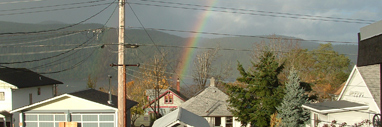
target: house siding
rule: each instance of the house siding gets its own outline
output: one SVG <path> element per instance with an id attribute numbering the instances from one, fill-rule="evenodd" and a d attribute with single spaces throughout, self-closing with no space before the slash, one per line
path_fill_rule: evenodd
<path id="1" fill-rule="evenodd" d="M 357 68 L 349 81 L 342 94 L 341 98 L 338 99 L 341 100 L 347 100 L 347 101 L 359 103 L 368 105 L 369 107 L 369 111 L 376 113 L 379 112 L 379 108 L 378 108 L 374 99 L 367 86 Z"/>
<path id="2" fill-rule="evenodd" d="M 13 97 L 12 105 L 12 109 L 19 108 L 23 106 L 29 105 L 29 94 L 33 95 L 32 96 L 32 103 L 35 103 L 49 98 L 53 97 L 53 85 L 47 85 L 45 86 L 33 87 L 18 89 L 12 90 L 12 99 Z M 40 88 L 41 93 L 39 96 L 38 93 L 38 88 Z"/>
<path id="3" fill-rule="evenodd" d="M 99 104 L 95 103 L 89 104 L 90 103 L 86 100 L 79 99 L 66 97 L 64 98 L 58 99 L 52 102 L 56 102 L 54 103 L 45 104 L 44 106 L 42 106 L 32 109 L 35 110 L 95 110 L 104 109 L 106 106 Z"/>
<path id="4" fill-rule="evenodd" d="M 1 112 L 3 110 L 8 111 L 12 110 L 12 89 L 11 91 L 10 86 L 2 85 L 0 82 L 0 92 L 4 92 L 4 100 L 0 100 L 0 108 Z"/>

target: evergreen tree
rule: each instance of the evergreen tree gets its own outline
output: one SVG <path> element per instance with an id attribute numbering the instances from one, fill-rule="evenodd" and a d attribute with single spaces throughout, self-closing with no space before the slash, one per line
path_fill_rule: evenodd
<path id="1" fill-rule="evenodd" d="M 308 103 L 308 97 L 305 93 L 305 89 L 300 86 L 300 80 L 296 70 L 292 68 L 288 77 L 288 81 L 286 84 L 286 93 L 282 101 L 281 105 L 277 107 L 277 111 L 279 112 L 278 117 L 282 119 L 281 121 L 282 121 L 281 125 L 285 127 L 300 127 L 305 126 L 305 122 L 309 121 L 309 119 L 310 113 L 301 107 L 304 104 Z"/>
<path id="2" fill-rule="evenodd" d="M 237 81 L 247 84 L 249 84 L 244 86 L 226 85 L 228 90 L 229 98 L 228 103 L 229 101 L 230 110 L 235 117 L 244 125 L 250 124 L 253 126 L 268 127 L 270 122 L 270 116 L 276 112 L 276 108 L 280 103 L 283 96 L 283 89 L 278 77 L 284 66 L 284 64 L 280 64 L 275 61 L 275 57 L 273 53 L 269 51 L 265 51 L 261 57 L 259 63 L 252 63 L 254 69 L 249 72 L 246 72 L 242 65 L 238 62 L 238 70 L 240 71 L 241 77 L 237 78 Z"/>

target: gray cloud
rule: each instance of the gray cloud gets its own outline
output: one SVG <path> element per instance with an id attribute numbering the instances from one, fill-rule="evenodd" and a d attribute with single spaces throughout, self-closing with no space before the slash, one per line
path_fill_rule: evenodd
<path id="1" fill-rule="evenodd" d="M 377 0 L 363 1 L 344 1 L 322 0 L 312 0 L 308 1 L 304 0 L 237 0 L 233 1 L 225 0 L 215 0 L 215 7 L 235 8 L 239 9 L 259 11 L 266 11 L 264 12 L 244 12 L 247 13 L 254 13 L 257 15 L 220 12 L 212 11 L 207 13 L 211 14 L 207 18 L 205 27 L 202 31 L 207 32 L 211 32 L 246 35 L 262 35 L 277 34 L 298 37 L 309 40 L 351 41 L 349 42 L 357 42 L 357 34 L 360 28 L 369 24 L 350 23 L 302 19 L 296 19 L 302 16 L 291 16 L 297 18 L 274 17 L 281 16 L 292 17 L 289 15 L 279 15 L 265 12 L 273 12 L 295 14 L 341 18 L 346 18 L 372 20 L 380 20 L 382 1 Z M 204 19 L 201 19 L 205 12 L 200 10 L 184 9 L 168 7 L 160 7 L 143 5 L 131 4 L 134 10 L 146 28 L 159 28 L 181 30 L 194 30 L 195 24 Z M 0 16 L 0 20 L 30 23 L 36 23 L 48 20 L 56 20 L 69 23 L 74 23 L 82 20 L 101 10 L 104 6 L 95 6 L 97 7 L 37 13 L 6 16 Z M 0 5 L 0 9 L 10 9 L 43 6 L 79 2 L 75 0 L 49 0 L 45 1 Z M 130 3 L 138 3 L 165 6 L 181 7 L 203 9 L 200 7 L 195 7 L 187 5 L 182 5 L 134 0 L 129 0 Z M 140 27 L 139 23 L 127 5 L 126 12 L 126 24 L 129 26 Z M 163 0 L 163 2 L 172 2 L 186 4 L 206 5 L 206 0 Z M 113 10 L 115 5 L 90 22 L 104 23 Z M 108 25 L 116 27 L 118 22 L 117 17 L 118 13 L 116 11 Z M 171 32 L 174 34 L 185 36 L 191 35 L 188 33 L 181 33 Z M 214 8 L 214 10 L 223 11 L 233 11 L 229 9 L 222 9 Z M 209 35 L 203 35 L 203 37 L 214 37 Z M 0 15 L 6 13 L 10 12 L 0 12 Z M 235 11 L 239 13 L 245 11 Z M 336 20 L 343 21 L 341 19 Z"/>

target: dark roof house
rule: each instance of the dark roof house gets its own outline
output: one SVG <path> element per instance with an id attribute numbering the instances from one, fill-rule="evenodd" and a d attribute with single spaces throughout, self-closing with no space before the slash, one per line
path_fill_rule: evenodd
<path id="1" fill-rule="evenodd" d="M 0 80 L 1 80 L 8 83 L 13 85 L 19 88 L 25 88 L 30 87 L 41 86 L 57 84 L 64 84 L 60 81 L 58 81 L 39 74 L 30 70 L 23 68 L 0 68 Z"/>

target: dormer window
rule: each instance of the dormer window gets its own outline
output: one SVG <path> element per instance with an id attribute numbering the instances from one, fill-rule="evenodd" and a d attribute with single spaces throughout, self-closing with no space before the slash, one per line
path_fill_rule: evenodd
<path id="1" fill-rule="evenodd" d="M 164 100 L 165 98 L 165 102 L 163 103 L 168 104 L 173 104 L 173 95 L 172 94 L 169 94 L 165 95 L 165 96 Z"/>

